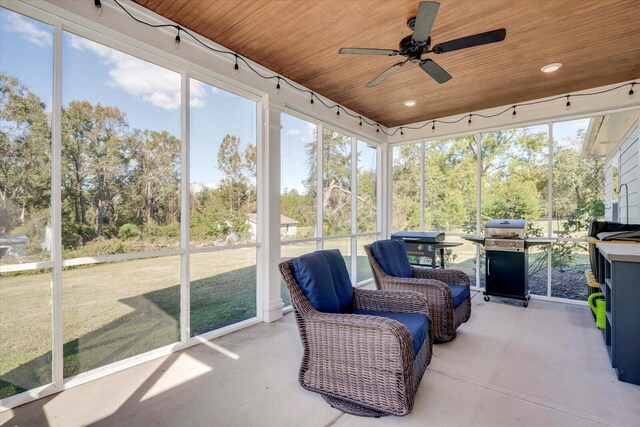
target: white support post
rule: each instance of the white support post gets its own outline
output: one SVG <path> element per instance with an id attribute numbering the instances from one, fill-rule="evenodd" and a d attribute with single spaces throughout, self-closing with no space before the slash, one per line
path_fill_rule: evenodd
<path id="1" fill-rule="evenodd" d="M 190 220 L 190 114 L 190 79 L 187 73 L 182 73 L 181 110 L 181 219 L 180 223 L 181 229 L 181 270 L 180 303 L 181 310 L 180 319 L 180 334 L 182 342 L 187 342 L 190 338 Z"/>
<path id="2" fill-rule="evenodd" d="M 421 179 L 420 184 L 420 230 L 425 232 L 425 164 L 426 158 L 425 151 L 426 147 L 424 141 L 422 141 L 420 147 L 421 145 L 420 160 L 420 175 Z"/>
<path id="3" fill-rule="evenodd" d="M 381 221 L 381 238 L 385 239 L 389 238 L 393 227 L 392 221 L 393 219 L 392 207 L 393 199 L 393 151 L 392 153 L 393 148 L 387 143 L 385 143 L 380 151 L 381 155 L 381 159 L 380 164 L 381 178 L 380 178 L 382 194 L 380 196 L 382 200 L 381 207 L 381 212 L 382 216 Z"/>
<path id="4" fill-rule="evenodd" d="M 478 133 L 474 135 L 476 146 L 476 159 L 477 165 L 476 182 L 476 225 L 475 232 L 480 234 L 481 224 L 481 202 L 482 180 L 482 155 L 481 151 L 482 145 L 482 133 Z M 480 287 L 481 267 L 480 269 L 481 261 L 480 257 L 481 255 L 481 249 L 480 245 L 476 243 L 476 287 Z"/>
<path id="5" fill-rule="evenodd" d="M 324 167 L 323 163 L 324 155 L 324 124 L 321 122 L 317 122 L 317 132 L 316 157 L 317 161 L 316 168 L 316 191 L 317 197 L 316 204 L 317 208 L 316 213 L 316 237 L 321 238 L 317 242 L 316 250 L 322 250 L 324 246 L 322 236 L 323 238 L 324 198 Z"/>
<path id="6" fill-rule="evenodd" d="M 61 234 L 62 224 L 61 204 L 62 164 L 62 132 L 61 123 L 62 101 L 62 25 L 57 21 L 54 25 L 53 40 L 53 83 L 52 106 L 52 127 L 51 196 L 51 209 L 52 243 L 51 255 L 53 263 L 52 280 L 52 379 L 54 390 L 62 390 L 64 378 L 63 370 L 64 360 L 63 350 L 64 338 L 63 330 L 62 265 L 62 238 Z"/>
<path id="7" fill-rule="evenodd" d="M 549 122 L 548 125 L 548 228 L 547 232 L 549 237 L 552 237 L 553 229 L 553 162 L 554 158 L 553 149 L 553 122 Z M 547 272 L 547 296 L 550 297 L 552 292 L 552 268 L 553 244 L 549 245 Z"/>
<path id="8" fill-rule="evenodd" d="M 377 211 L 376 220 L 376 230 L 383 237 L 385 236 L 386 228 L 386 222 L 387 216 L 385 212 L 386 202 L 386 195 L 389 190 L 388 185 L 384 190 L 381 183 L 385 182 L 386 174 L 384 169 L 386 154 L 388 147 L 387 143 L 376 147 L 376 207 Z"/>
<path id="9" fill-rule="evenodd" d="M 351 274 L 351 281 L 353 285 L 357 284 L 357 238 L 354 236 L 357 232 L 357 191 L 358 185 L 357 181 L 358 159 L 358 142 L 355 135 L 351 134 L 350 138 L 352 143 L 351 148 L 352 149 L 351 154 L 351 225 L 350 252 Z"/>
<path id="10" fill-rule="evenodd" d="M 258 157 L 259 161 L 258 179 L 260 184 L 258 197 L 260 201 L 258 205 L 258 240 L 261 244 L 258 253 L 258 297 L 261 293 L 262 307 L 262 319 L 266 322 L 272 322 L 282 318 L 284 304 L 281 296 L 280 277 L 278 266 L 281 257 L 280 240 L 280 177 L 281 165 L 280 161 L 281 117 L 284 108 L 268 102 L 268 97 L 264 97 L 261 110 L 262 134 L 259 143 Z"/>

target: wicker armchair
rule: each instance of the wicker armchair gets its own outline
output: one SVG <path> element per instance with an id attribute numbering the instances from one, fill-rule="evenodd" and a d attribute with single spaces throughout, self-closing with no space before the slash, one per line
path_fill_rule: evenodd
<path id="1" fill-rule="evenodd" d="M 374 280 L 378 290 L 417 291 L 426 296 L 430 310 L 435 343 L 452 341 L 456 336 L 456 329 L 470 318 L 471 313 L 470 280 L 467 274 L 462 271 L 454 269 L 438 269 L 410 266 L 412 277 L 395 277 L 387 274 L 376 259 L 372 249 L 372 245 L 366 245 L 365 250 L 373 272 Z M 455 304 L 452 294 L 452 289 L 458 290 L 463 283 L 467 288 L 464 299 Z M 390 242 L 400 242 L 404 248 L 404 242 L 397 240 L 391 241 L 379 241 L 375 243 Z M 403 256 L 406 258 L 406 248 Z"/>
<path id="2" fill-rule="evenodd" d="M 346 313 L 330 313 L 317 311 L 306 296 L 296 277 L 294 264 L 295 258 L 281 263 L 279 267 L 289 292 L 303 348 L 303 356 L 299 373 L 299 382 L 303 388 L 320 394 L 332 407 L 359 416 L 405 415 L 412 411 L 416 391 L 432 355 L 432 345 L 433 337 L 428 306 L 423 295 L 415 292 L 384 291 L 353 289 L 352 299 Z M 386 317 L 349 313 L 356 310 L 372 310 L 377 312 L 418 313 L 426 315 L 428 320 L 428 333 L 417 352 L 410 331 L 404 324 Z M 342 264 L 346 272 L 346 266 L 341 258 Z"/>

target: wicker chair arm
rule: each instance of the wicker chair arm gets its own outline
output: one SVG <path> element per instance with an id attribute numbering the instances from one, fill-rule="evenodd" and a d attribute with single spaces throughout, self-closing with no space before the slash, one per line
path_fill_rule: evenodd
<path id="1" fill-rule="evenodd" d="M 412 338 L 406 326 L 394 320 L 383 317 L 365 315 L 336 313 L 326 313 L 315 311 L 306 317 L 305 322 L 310 346 L 313 347 L 312 341 L 316 342 L 320 348 L 316 350 L 321 351 L 330 361 L 334 357 L 339 357 L 344 350 L 339 348 L 335 349 L 335 345 L 326 345 L 326 343 L 343 343 L 348 346 L 358 343 L 379 343 L 386 342 L 387 346 L 374 346 L 365 350 L 368 352 L 380 350 L 381 352 L 386 351 L 390 348 L 397 349 L 398 353 L 397 363 L 399 367 L 412 364 L 413 356 L 413 349 Z M 380 357 L 387 358 L 391 355 L 381 353 Z M 325 337 L 316 341 L 311 337 Z M 333 347 L 337 354 L 331 354 Z"/>
<path id="2" fill-rule="evenodd" d="M 373 316 L 365 316 L 357 314 L 343 313 L 327 313 L 316 311 L 309 313 L 304 320 L 309 323 L 323 324 L 323 327 L 330 328 L 336 327 L 345 328 L 353 327 L 355 329 L 363 329 L 379 330 L 385 332 L 390 332 L 401 338 L 405 335 L 399 331 L 406 331 L 401 324 L 388 318 Z M 373 320 L 362 321 L 363 317 L 373 317 Z M 412 339 L 407 335 L 410 343 Z"/>
<path id="3" fill-rule="evenodd" d="M 380 311 L 388 311 L 408 313 L 421 313 L 426 314 L 429 318 L 429 309 L 427 301 L 424 295 L 418 292 L 412 291 L 374 290 L 369 290 L 354 288 L 353 307 L 357 309 Z"/>
<path id="4" fill-rule="evenodd" d="M 386 288 L 392 285 L 394 290 L 409 291 L 417 289 L 415 288 L 426 289 L 433 293 L 450 293 L 450 289 L 448 285 L 439 280 L 413 277 L 409 278 L 389 276 L 385 276 L 383 279 Z"/>
<path id="5" fill-rule="evenodd" d="M 423 268 L 412 266 L 412 273 L 415 278 L 437 280 L 449 284 L 459 284 L 463 283 L 470 287 L 470 280 L 468 275 L 462 271 L 457 269 L 445 269 Z"/>

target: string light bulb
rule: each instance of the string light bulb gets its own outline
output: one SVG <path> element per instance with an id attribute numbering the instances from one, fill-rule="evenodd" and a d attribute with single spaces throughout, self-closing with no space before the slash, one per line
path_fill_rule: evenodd
<path id="1" fill-rule="evenodd" d="M 239 71 L 238 58 L 238 54 L 235 54 L 235 60 L 234 69 L 235 71 Z"/>
<path id="2" fill-rule="evenodd" d="M 628 93 L 630 95 L 628 96 L 633 96 L 634 94 L 633 86 L 637 83 L 633 82 L 631 84 L 631 87 Z"/>
<path id="3" fill-rule="evenodd" d="M 567 110 L 569 110 L 571 108 L 570 95 L 567 95 L 567 100 L 566 105 L 565 105 Z"/>
<path id="4" fill-rule="evenodd" d="M 314 96 L 313 91 L 310 95 L 310 103 L 313 104 L 314 104 Z"/>
<path id="5" fill-rule="evenodd" d="M 380 131 L 380 126 L 378 125 L 377 124 L 376 133 L 379 133 Z"/>
<path id="6" fill-rule="evenodd" d="M 277 89 L 279 91 L 281 87 L 280 82 L 280 78 L 278 75 L 277 80 L 276 90 Z"/>
<path id="7" fill-rule="evenodd" d="M 468 125 L 470 126 L 472 122 L 472 114 L 470 114 L 469 117 L 468 121 Z"/>
<path id="8" fill-rule="evenodd" d="M 103 14 L 103 10 L 101 2 L 101 0 L 94 0 L 94 4 L 96 8 L 96 13 L 98 16 L 102 16 Z"/>
<path id="9" fill-rule="evenodd" d="M 404 136 L 403 128 L 401 126 L 400 128 L 400 132 L 401 136 Z"/>
<path id="10" fill-rule="evenodd" d="M 337 111 L 336 115 L 339 116 L 340 116 L 340 106 L 337 107 Z"/>
<path id="11" fill-rule="evenodd" d="M 359 116 L 359 126 L 362 126 L 363 125 L 362 118 L 363 117 Z"/>
<path id="12" fill-rule="evenodd" d="M 177 50 L 180 46 L 181 41 L 180 34 L 180 27 L 177 27 L 177 34 L 175 38 L 175 42 L 174 45 Z"/>
<path id="13" fill-rule="evenodd" d="M 513 109 L 512 117 L 515 118 L 516 114 L 517 114 L 516 111 L 516 107 L 514 104 Z"/>
<path id="14" fill-rule="evenodd" d="M 432 131 L 435 131 L 435 121 L 432 121 L 432 129 L 431 127 Z"/>

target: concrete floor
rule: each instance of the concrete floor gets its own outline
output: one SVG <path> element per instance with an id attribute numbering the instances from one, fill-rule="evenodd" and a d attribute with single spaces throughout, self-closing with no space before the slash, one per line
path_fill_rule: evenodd
<path id="1" fill-rule="evenodd" d="M 471 320 L 461 327 L 454 342 L 434 346 L 434 356 L 419 388 L 413 412 L 406 417 L 360 418 L 332 409 L 320 396 L 303 390 L 297 383 L 301 347 L 293 315 L 288 313 L 282 321 L 254 326 L 172 355 L 146 363 L 0 414 L 0 425 L 53 425 L 57 426 L 100 425 L 142 426 L 368 426 L 372 425 L 439 426 L 582 426 L 599 425 L 640 426 L 640 386 L 619 382 L 610 366 L 601 335 L 586 307 L 533 300 L 526 310 L 517 302 L 494 300 L 485 304 L 481 295 L 474 295 Z"/>

